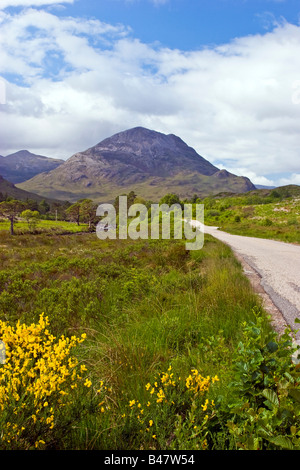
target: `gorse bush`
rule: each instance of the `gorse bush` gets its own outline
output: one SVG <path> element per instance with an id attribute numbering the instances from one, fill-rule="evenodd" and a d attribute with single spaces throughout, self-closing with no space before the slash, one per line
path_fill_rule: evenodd
<path id="1" fill-rule="evenodd" d="M 195 367 L 181 375 L 171 364 L 165 372 L 157 372 L 148 383 L 144 384 L 142 398 L 132 397 L 123 407 L 117 402 L 111 386 L 92 377 L 84 363 L 80 364 L 74 352 L 86 339 L 84 334 L 79 338 L 75 336 L 56 338 L 49 332 L 49 319 L 42 314 L 38 323 L 29 325 L 18 323 L 15 327 L 0 321 L 0 337 L 6 348 L 6 361 L 0 368 L 0 429 L 0 449 L 71 448 L 76 441 L 75 434 L 86 432 L 90 435 L 90 442 L 96 442 L 102 433 L 118 433 L 120 448 L 137 449 L 193 449 L 197 450 L 230 449 L 256 450 L 261 449 L 300 449 L 300 368 L 291 360 L 298 348 L 294 344 L 289 330 L 279 339 L 274 332 L 265 332 L 262 317 L 256 313 L 254 322 L 244 325 L 244 332 L 227 375 L 231 378 L 224 394 L 224 385 L 218 376 L 205 376 Z"/>
<path id="2" fill-rule="evenodd" d="M 210 387 L 219 380 L 217 376 L 213 377 L 203 377 L 197 369 L 192 369 L 185 378 L 172 371 L 171 365 L 166 372 L 160 373 L 154 379 L 153 383 L 146 384 L 145 388 L 148 394 L 144 403 L 134 399 L 129 402 L 128 426 L 138 425 L 139 431 L 143 436 L 143 447 L 153 447 L 162 449 L 166 446 L 171 449 L 205 449 L 207 445 L 206 437 L 209 426 L 209 421 L 214 415 L 214 401 L 208 398 Z"/>
<path id="3" fill-rule="evenodd" d="M 192 369 L 188 375 L 179 375 L 171 365 L 166 372 L 158 373 L 153 380 L 145 385 L 146 394 L 142 400 L 134 398 L 129 401 L 128 410 L 123 416 L 125 423 L 124 432 L 132 447 L 148 449 L 179 449 L 218 450 L 251 450 L 300 449 L 300 367 L 293 362 L 292 358 L 299 349 L 293 341 L 290 329 L 286 331 L 279 339 L 274 332 L 266 333 L 263 327 L 263 319 L 257 314 L 254 321 L 244 325 L 243 338 L 239 344 L 229 371 L 230 380 L 225 390 L 218 376 L 204 376 L 196 369 Z"/>
<path id="4" fill-rule="evenodd" d="M 84 333 L 80 339 L 74 336 L 68 338 L 63 336 L 57 340 L 48 330 L 49 322 L 48 318 L 41 315 L 39 322 L 28 326 L 19 322 L 14 327 L 0 320 L 0 337 L 5 346 L 6 358 L 5 363 L 0 366 L 0 426 L 1 430 L 0 441 L 0 449 L 25 449 L 49 447 L 56 447 L 57 443 L 61 441 L 84 412 L 84 407 L 79 407 L 78 388 L 83 393 L 85 387 L 89 388 L 92 384 L 88 377 L 84 377 L 86 369 L 86 365 L 79 365 L 77 358 L 71 352 L 86 338 Z M 98 392 L 98 403 L 101 407 L 100 412 L 104 410 L 102 396 L 102 383 Z"/>

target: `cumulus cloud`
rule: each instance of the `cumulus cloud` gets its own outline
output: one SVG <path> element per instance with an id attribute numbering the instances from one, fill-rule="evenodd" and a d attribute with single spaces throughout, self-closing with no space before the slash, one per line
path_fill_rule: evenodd
<path id="1" fill-rule="evenodd" d="M 279 181 L 279 185 L 283 185 L 282 186 L 290 184 L 300 185 L 300 173 L 297 174 L 295 173 L 293 174 L 287 178 L 288 177 L 280 178 Z"/>
<path id="2" fill-rule="evenodd" d="M 274 184 L 274 175 L 282 173 L 300 174 L 299 154 L 300 142 L 299 126 L 300 110 L 300 68 L 298 59 L 300 52 L 300 27 L 283 22 L 264 34 L 238 38 L 227 44 L 190 52 L 165 48 L 157 44 L 146 44 L 135 38 L 129 28 L 122 25 L 109 25 L 98 20 L 57 16 L 49 12 L 30 8 L 14 14 L 0 11 L 0 25 L 2 33 L 0 40 L 0 72 L 6 83 L 6 105 L 0 103 L 0 118 L 4 123 L 0 130 L 0 154 L 4 155 L 22 148 L 55 157 L 67 158 L 76 152 L 91 146 L 113 133 L 138 125 L 164 132 L 177 134 L 203 156 L 219 167 L 223 166 L 234 173 L 247 175 L 258 184 Z"/>
<path id="3" fill-rule="evenodd" d="M 226 170 L 239 176 L 244 176 L 249 178 L 254 184 L 266 186 L 272 186 L 276 185 L 274 181 L 274 180 L 258 174 L 254 171 L 246 167 L 237 167 L 231 168 L 227 165 L 226 168 L 222 162 L 221 163 L 217 163 L 216 166 L 221 169 L 226 169 Z M 285 183 L 288 184 L 290 183 Z"/>

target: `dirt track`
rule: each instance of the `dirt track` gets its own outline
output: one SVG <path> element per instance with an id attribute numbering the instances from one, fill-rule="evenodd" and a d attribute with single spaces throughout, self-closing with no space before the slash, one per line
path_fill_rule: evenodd
<path id="1" fill-rule="evenodd" d="M 214 227 L 210 227 L 206 226 L 204 231 L 229 245 L 243 263 L 245 272 L 254 279 L 256 274 L 256 290 L 263 289 L 277 308 L 279 312 L 274 311 L 275 321 L 280 322 L 282 328 L 282 319 L 280 320 L 280 311 L 286 323 L 294 329 L 299 329 L 299 324 L 295 324 L 295 318 L 300 318 L 300 246 L 282 242 L 264 239 L 233 235 L 221 231 Z M 297 335 L 297 343 L 300 342 L 300 332 Z"/>

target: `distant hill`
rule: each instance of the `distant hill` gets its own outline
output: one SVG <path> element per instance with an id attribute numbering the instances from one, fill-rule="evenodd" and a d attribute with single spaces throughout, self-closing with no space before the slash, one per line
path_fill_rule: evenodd
<path id="1" fill-rule="evenodd" d="M 256 188 L 248 178 L 236 176 L 225 170 L 220 170 L 201 156 L 178 137 L 172 134 L 168 135 L 140 127 L 117 133 L 85 151 L 75 154 L 57 168 L 47 173 L 40 174 L 25 182 L 18 184 L 18 187 L 45 196 L 73 201 L 86 196 L 97 201 L 111 202 L 119 195 L 133 190 L 140 196 L 153 201 L 157 201 L 165 194 L 171 192 L 175 193 L 182 198 L 191 197 L 195 194 L 202 196 L 218 193 L 222 191 L 245 192 Z"/>
<path id="2" fill-rule="evenodd" d="M 274 189 L 277 187 L 275 186 L 271 186 L 259 185 L 255 184 L 256 189 Z"/>
<path id="3" fill-rule="evenodd" d="M 13 183 L 10 182 L 5 179 L 0 175 L 0 192 L 4 197 L 7 196 L 11 197 L 18 200 L 25 201 L 30 199 L 35 201 L 39 203 L 40 202 L 44 199 L 45 199 L 47 203 L 54 202 L 52 199 L 42 197 L 42 196 L 29 192 L 26 191 L 16 187 Z"/>
<path id="4" fill-rule="evenodd" d="M 15 184 L 23 182 L 31 178 L 40 173 L 51 171 L 63 163 L 63 160 L 55 159 L 39 155 L 36 155 L 26 150 L 22 150 L 4 157 L 0 155 L 0 174 L 7 180 Z"/>
<path id="5" fill-rule="evenodd" d="M 266 199 L 270 197 L 270 196 L 274 198 L 274 200 L 277 198 L 281 200 L 292 198 L 300 199 L 300 186 L 291 184 L 279 187 L 271 188 L 264 188 L 251 190 L 246 193 L 221 192 L 213 196 L 214 199 L 222 199 L 229 198 L 227 199 L 233 198 L 242 197 L 245 202 L 249 201 L 250 204 L 254 204 L 255 198 Z"/>
<path id="6" fill-rule="evenodd" d="M 279 187 L 269 190 L 269 194 L 278 195 L 282 198 L 299 198 L 300 196 L 300 187 L 299 185 L 289 184 L 291 185 L 287 185 Z"/>
<path id="7" fill-rule="evenodd" d="M 295 198 L 300 197 L 300 186 L 291 184 L 292 185 L 288 185 L 272 188 L 263 188 L 252 191 L 250 191 L 247 195 L 251 196 L 254 195 L 266 196 L 267 197 L 271 195 L 272 195 L 283 198 L 283 199 L 288 198 Z"/>

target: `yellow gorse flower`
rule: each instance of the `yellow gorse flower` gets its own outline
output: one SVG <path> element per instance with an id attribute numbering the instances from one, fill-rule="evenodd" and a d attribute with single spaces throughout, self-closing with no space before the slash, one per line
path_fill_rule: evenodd
<path id="1" fill-rule="evenodd" d="M 199 373 L 197 369 L 192 369 L 190 374 L 186 379 L 186 388 L 187 388 L 192 392 L 196 394 L 197 393 L 201 393 L 201 394 L 209 390 L 209 389 L 211 382 L 210 376 L 204 377 L 202 377 Z"/>
<path id="2" fill-rule="evenodd" d="M 76 386 L 79 379 L 76 368 L 78 364 L 77 358 L 71 356 L 71 350 L 84 340 L 86 335 L 79 338 L 73 336 L 69 338 L 64 336 L 57 338 L 48 332 L 49 320 L 42 314 L 37 324 L 26 325 L 18 321 L 15 327 L 0 320 L 0 339 L 5 344 L 6 354 L 6 361 L 0 368 L 0 412 L 6 411 L 11 408 L 17 416 L 19 410 L 30 419 L 32 424 L 39 422 L 47 425 L 51 430 L 55 425 L 55 413 L 53 407 L 57 409 L 66 405 L 70 391 Z M 1 436 L 2 440 L 7 442 L 16 437 L 24 428 L 17 429 L 12 436 L 10 428 L 8 434 L 7 425 Z M 35 443 L 37 447 L 44 444 L 44 440 L 39 440 Z"/>
<path id="3" fill-rule="evenodd" d="M 203 409 L 203 411 L 206 411 L 208 407 L 209 403 L 209 401 L 210 400 L 206 399 L 204 405 L 201 405 L 201 406 Z"/>
<path id="4" fill-rule="evenodd" d="M 84 384 L 85 386 L 89 388 L 90 386 L 91 388 L 92 382 L 88 379 L 87 378 Z"/>
<path id="5" fill-rule="evenodd" d="M 165 393 L 164 393 L 163 389 L 160 389 L 158 393 L 157 394 L 157 403 L 158 403 L 162 402 L 165 397 Z"/>
<path id="6" fill-rule="evenodd" d="M 185 411 L 186 419 L 190 419 L 190 423 L 193 427 L 194 433 L 199 433 L 205 423 L 213 416 L 215 403 L 206 397 L 212 384 L 220 379 L 216 376 L 212 377 L 208 376 L 206 377 L 202 376 L 196 368 L 191 369 L 189 374 L 184 378 L 177 376 L 172 371 L 171 365 L 166 372 L 159 373 L 154 379 L 153 386 L 149 381 L 145 387 L 149 395 L 149 400 L 143 408 L 146 413 L 139 412 L 135 413 L 141 404 L 139 403 L 137 408 L 133 409 L 133 405 L 137 403 L 135 400 L 130 400 L 129 405 L 140 424 L 147 433 L 153 429 L 154 419 L 157 427 L 157 416 L 164 415 L 159 408 L 165 409 L 173 406 L 177 409 L 182 407 Z M 190 409 L 190 413 L 186 413 L 186 409 Z M 149 408 L 151 405 L 151 415 Z M 151 435 L 155 439 L 156 435 Z"/>

